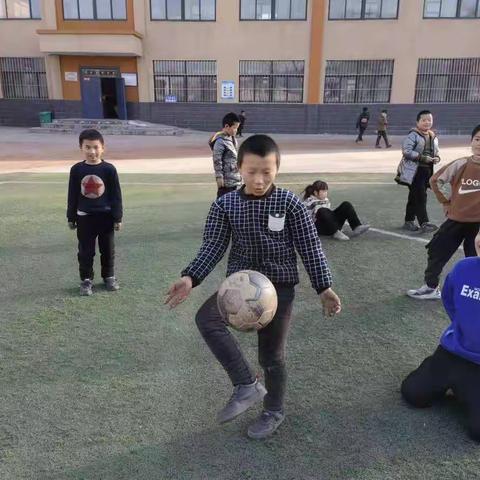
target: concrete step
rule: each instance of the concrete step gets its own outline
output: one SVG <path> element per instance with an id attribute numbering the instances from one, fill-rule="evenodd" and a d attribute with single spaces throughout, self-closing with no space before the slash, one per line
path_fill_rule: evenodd
<path id="1" fill-rule="evenodd" d="M 173 126 L 133 120 L 128 121 L 113 119 L 71 119 L 55 119 L 52 123 L 44 124 L 40 127 L 34 127 L 29 130 L 33 133 L 53 133 L 78 134 L 83 130 L 91 128 L 98 129 L 102 134 L 109 135 L 135 135 L 168 136 L 177 136 L 185 134 L 185 130 Z"/>

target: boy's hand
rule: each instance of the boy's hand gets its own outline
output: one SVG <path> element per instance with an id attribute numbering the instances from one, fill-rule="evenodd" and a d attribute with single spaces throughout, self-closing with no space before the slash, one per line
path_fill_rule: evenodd
<path id="1" fill-rule="evenodd" d="M 76 228 L 76 222 L 68 222 L 68 225 L 71 230 L 75 230 Z"/>
<path id="2" fill-rule="evenodd" d="M 182 303 L 187 298 L 190 293 L 192 289 L 192 279 L 188 276 L 184 276 L 179 280 L 172 285 L 168 291 L 165 299 L 164 304 L 169 306 L 171 309 L 175 308 L 178 304 Z"/>
<path id="3" fill-rule="evenodd" d="M 223 188 L 224 186 L 224 179 L 222 177 L 218 177 L 217 176 L 216 181 L 218 188 Z"/>
<path id="4" fill-rule="evenodd" d="M 335 292 L 330 288 L 326 289 L 320 294 L 320 298 L 323 306 L 323 311 L 324 315 L 331 317 L 341 312 L 341 302 L 339 298 Z"/>
<path id="5" fill-rule="evenodd" d="M 438 164 L 440 161 L 440 157 L 436 156 L 437 157 L 433 157 L 433 162 L 434 164 Z"/>
<path id="6" fill-rule="evenodd" d="M 121 230 L 122 226 L 122 222 L 115 222 L 114 225 L 114 230 L 117 231 Z"/>

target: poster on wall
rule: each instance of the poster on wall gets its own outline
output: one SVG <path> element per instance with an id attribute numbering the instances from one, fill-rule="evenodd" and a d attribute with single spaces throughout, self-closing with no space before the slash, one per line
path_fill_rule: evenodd
<path id="1" fill-rule="evenodd" d="M 78 81 L 78 73 L 76 72 L 65 72 L 65 81 L 76 82 Z"/>
<path id="2" fill-rule="evenodd" d="M 125 86 L 134 86 L 134 87 L 138 86 L 137 74 L 135 73 L 122 73 L 121 75 L 122 77 L 125 81 Z"/>
<path id="3" fill-rule="evenodd" d="M 235 97 L 235 82 L 233 81 L 222 81 L 221 94 L 221 98 L 224 99 L 229 99 L 233 100 Z"/>

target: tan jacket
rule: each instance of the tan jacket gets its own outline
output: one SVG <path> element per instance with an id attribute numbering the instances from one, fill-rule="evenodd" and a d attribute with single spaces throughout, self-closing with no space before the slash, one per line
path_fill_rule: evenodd
<path id="1" fill-rule="evenodd" d="M 387 129 L 388 123 L 387 114 L 382 113 L 379 118 L 378 121 L 377 127 L 377 131 L 386 131 Z"/>
<path id="2" fill-rule="evenodd" d="M 442 168 L 430 178 L 430 183 L 431 187 L 440 203 L 448 206 L 448 218 L 459 222 L 472 223 L 480 222 L 480 160 L 475 160 L 472 156 L 458 159 L 450 163 Z"/>

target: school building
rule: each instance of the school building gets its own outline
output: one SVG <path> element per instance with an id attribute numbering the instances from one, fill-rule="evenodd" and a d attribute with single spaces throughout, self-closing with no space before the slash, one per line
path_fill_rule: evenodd
<path id="1" fill-rule="evenodd" d="M 374 116 L 383 108 L 388 109 L 393 133 L 402 133 L 414 123 L 415 112 L 426 107 L 434 112 L 439 132 L 466 133 L 480 121 L 480 0 L 0 0 L 0 125 L 37 125 L 39 111 L 52 110 L 56 118 L 107 118 L 136 119 L 213 131 L 226 111 L 247 112 L 247 131 L 310 133 L 351 132 L 362 106 L 368 106 Z"/>

